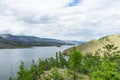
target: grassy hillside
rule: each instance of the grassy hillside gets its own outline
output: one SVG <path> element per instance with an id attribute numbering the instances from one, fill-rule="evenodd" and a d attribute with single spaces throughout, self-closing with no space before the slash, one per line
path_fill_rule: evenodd
<path id="1" fill-rule="evenodd" d="M 81 51 L 83 53 L 88 53 L 92 52 L 93 54 L 96 50 L 101 49 L 102 49 L 104 45 L 109 44 L 116 44 L 114 45 L 118 47 L 119 50 L 120 48 L 120 34 L 116 35 L 112 35 L 106 36 L 102 38 L 93 40 L 85 43 L 81 45 L 77 46 L 77 50 Z M 70 53 L 70 49 L 68 49 L 64 51 L 64 54 L 68 55 Z"/>

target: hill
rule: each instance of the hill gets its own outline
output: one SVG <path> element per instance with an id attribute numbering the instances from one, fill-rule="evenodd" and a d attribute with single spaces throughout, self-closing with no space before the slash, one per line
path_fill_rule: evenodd
<path id="1" fill-rule="evenodd" d="M 65 42 L 73 44 L 78 45 L 85 43 L 86 42 L 81 41 L 71 40 L 64 40 Z"/>
<path id="2" fill-rule="evenodd" d="M 72 44 L 61 40 L 48 38 L 40 38 L 32 36 L 17 36 L 9 34 L 0 34 L 0 48 L 19 48 L 24 47 L 39 46 L 59 46 L 66 45 L 70 45 Z"/>
<path id="3" fill-rule="evenodd" d="M 96 50 L 101 49 L 102 49 L 104 45 L 109 44 L 116 44 L 114 45 L 118 47 L 119 50 L 120 48 L 120 34 L 116 35 L 112 35 L 106 36 L 102 38 L 93 40 L 85 43 L 78 46 L 77 45 L 77 50 L 81 51 L 83 53 L 90 53 L 90 52 L 94 53 Z M 70 53 L 70 49 L 72 48 L 66 50 L 65 49 L 64 54 L 67 55 Z"/>

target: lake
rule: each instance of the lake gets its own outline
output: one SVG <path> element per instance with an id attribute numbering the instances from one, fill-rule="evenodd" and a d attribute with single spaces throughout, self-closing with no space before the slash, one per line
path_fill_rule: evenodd
<path id="1" fill-rule="evenodd" d="M 51 57 L 55 57 L 56 52 L 62 51 L 61 52 L 68 48 L 73 47 L 71 46 L 63 46 L 59 47 L 53 46 L 49 46 L 47 47 L 38 47 L 30 48 L 14 49 L 0 49 L 0 80 L 8 80 L 8 77 L 11 76 L 15 76 L 19 68 L 20 62 L 20 61 L 24 61 L 25 65 L 25 66 L 27 69 L 30 65 L 33 59 L 36 60 L 38 60 L 40 58 L 44 59 L 45 58 Z"/>

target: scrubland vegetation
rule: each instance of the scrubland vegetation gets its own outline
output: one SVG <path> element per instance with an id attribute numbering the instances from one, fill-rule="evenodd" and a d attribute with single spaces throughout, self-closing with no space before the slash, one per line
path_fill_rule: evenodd
<path id="1" fill-rule="evenodd" d="M 17 76 L 15 77 L 10 77 L 9 80 L 120 80 L 120 52 L 118 47 L 117 47 L 113 44 L 108 44 L 104 46 L 103 49 L 100 49 L 96 50 L 94 54 L 92 53 L 82 53 L 75 48 L 77 47 L 72 48 L 69 56 L 64 56 L 63 53 L 59 52 L 60 53 L 56 53 L 56 58 L 52 57 L 42 60 L 44 59 L 38 59 L 40 60 L 36 61 L 33 60 L 31 65 L 30 68 L 25 68 L 24 64 L 25 63 L 21 61 L 21 63 L 19 67 L 19 71 L 17 72 Z M 102 53 L 102 57 L 101 55 Z"/>

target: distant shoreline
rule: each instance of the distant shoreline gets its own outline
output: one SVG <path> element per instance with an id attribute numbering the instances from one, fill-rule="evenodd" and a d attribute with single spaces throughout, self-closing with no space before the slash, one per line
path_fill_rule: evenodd
<path id="1" fill-rule="evenodd" d="M 57 45 L 47 45 L 45 46 L 35 46 L 23 47 L 12 47 L 0 48 L 0 50 L 3 49 L 25 49 L 38 47 L 55 47 L 53 46 L 58 47 Z M 62 46 L 66 46 L 73 45 L 75 44 L 70 44 L 68 45 L 60 45 L 60 47 Z"/>

